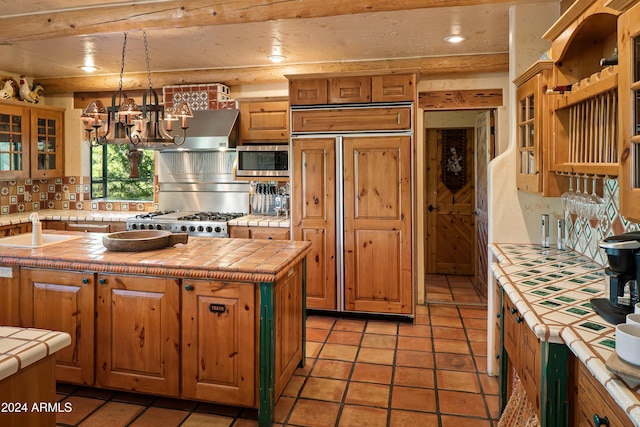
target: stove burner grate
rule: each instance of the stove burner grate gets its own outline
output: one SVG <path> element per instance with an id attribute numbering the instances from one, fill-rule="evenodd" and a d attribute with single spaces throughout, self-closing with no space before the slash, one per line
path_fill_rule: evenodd
<path id="1" fill-rule="evenodd" d="M 182 221 L 224 221 L 224 222 L 246 215 L 242 213 L 232 213 L 210 212 L 197 212 L 177 218 L 177 220 Z"/>
<path id="2" fill-rule="evenodd" d="M 137 219 L 152 219 L 158 216 L 163 215 L 170 214 L 174 212 L 175 211 L 156 211 L 154 212 L 147 212 L 139 214 L 138 214 L 134 217 Z"/>

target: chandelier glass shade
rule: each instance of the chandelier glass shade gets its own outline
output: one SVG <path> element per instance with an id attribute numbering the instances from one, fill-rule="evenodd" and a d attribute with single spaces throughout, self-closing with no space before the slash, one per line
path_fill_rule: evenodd
<path id="1" fill-rule="evenodd" d="M 149 56 L 146 33 L 143 33 L 149 86 L 143 93 L 142 105 L 139 106 L 133 98 L 129 98 L 122 88 L 127 38 L 127 33 L 124 33 L 121 69 L 118 90 L 113 92 L 111 106 L 106 108 L 100 99 L 92 99 L 83 111 L 81 116 L 90 145 L 95 146 L 107 144 L 130 144 L 138 148 L 150 148 L 167 147 L 171 145 L 178 146 L 184 144 L 187 134 L 187 118 L 193 117 L 193 113 L 188 103 L 180 102 L 173 108 L 166 108 L 160 104 L 157 92 L 152 88 Z M 172 121 L 181 120 L 180 127 L 182 133 L 173 135 Z"/>

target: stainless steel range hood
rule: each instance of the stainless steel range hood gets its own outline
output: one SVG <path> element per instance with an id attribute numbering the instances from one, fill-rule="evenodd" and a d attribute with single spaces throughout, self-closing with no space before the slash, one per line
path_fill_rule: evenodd
<path id="1" fill-rule="evenodd" d="M 171 145 L 165 146 L 158 144 L 151 147 L 144 147 L 165 151 L 218 151 L 236 147 L 239 140 L 239 129 L 238 124 L 239 110 L 200 110 L 194 112 L 194 117 L 187 120 L 187 136 L 184 144 L 180 146 Z M 174 134 L 180 134 L 181 130 L 178 128 L 174 130 Z"/>

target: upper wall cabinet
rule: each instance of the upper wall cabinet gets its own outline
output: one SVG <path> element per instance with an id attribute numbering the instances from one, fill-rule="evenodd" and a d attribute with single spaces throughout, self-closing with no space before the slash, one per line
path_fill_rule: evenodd
<path id="1" fill-rule="evenodd" d="M 312 75 L 286 76 L 289 80 L 289 87 L 290 105 L 294 106 L 336 104 L 351 104 L 377 102 L 389 102 L 414 101 L 416 94 L 417 75 L 415 70 L 405 72 L 401 71 L 382 75 L 354 75 L 316 76 Z"/>
<path id="2" fill-rule="evenodd" d="M 35 107 L 31 109 L 31 139 L 32 143 L 31 148 L 31 178 L 43 178 L 61 177 L 63 174 L 63 132 L 64 110 Z"/>
<path id="3" fill-rule="evenodd" d="M 548 98 L 545 93 L 551 81 L 553 66 L 553 61 L 538 61 L 514 81 L 517 87 L 517 147 L 516 151 L 517 159 L 517 188 L 522 191 L 539 194 L 545 196 L 557 196 L 561 194 L 559 181 L 563 179 L 549 170 L 549 157 L 551 134 L 551 109 Z"/>
<path id="4" fill-rule="evenodd" d="M 618 44 L 619 64 L 620 129 L 620 193 L 621 213 L 625 218 L 640 222 L 640 3 L 621 15 L 619 22 Z"/>
<path id="5" fill-rule="evenodd" d="M 63 173 L 63 133 L 64 109 L 42 106 L 32 106 L 24 103 L 12 102 L 0 102 L 0 179 L 5 180 L 32 178 L 43 178 L 60 177 Z"/>
<path id="6" fill-rule="evenodd" d="M 618 65 L 601 65 L 601 58 L 614 58 L 617 44 L 617 19 L 620 12 L 605 6 L 608 1 L 576 0 L 544 37 L 552 42 L 551 56 L 554 62 L 554 85 L 558 89 L 547 95 L 552 98 L 553 118 L 552 128 L 553 138 L 550 169 L 557 171 L 618 176 L 618 101 L 617 97 L 618 77 Z"/>
<path id="7" fill-rule="evenodd" d="M 278 143 L 287 143 L 289 139 L 289 104 L 287 98 L 252 98 L 250 99 L 244 99 L 239 101 L 240 118 L 240 138 L 242 144 L 261 143 L 267 142 Z"/>

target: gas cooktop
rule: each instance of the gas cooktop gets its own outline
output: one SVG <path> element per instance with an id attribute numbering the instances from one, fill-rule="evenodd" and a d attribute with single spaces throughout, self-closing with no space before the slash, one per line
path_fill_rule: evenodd
<path id="1" fill-rule="evenodd" d="M 229 237 L 227 221 L 246 215 L 245 213 L 234 212 L 230 213 L 224 212 L 175 211 L 158 211 L 135 215 L 137 216 L 126 220 L 127 230 L 142 230 L 146 229 L 157 230 L 165 230 L 173 232 L 185 232 L 193 236 L 224 237 Z"/>

